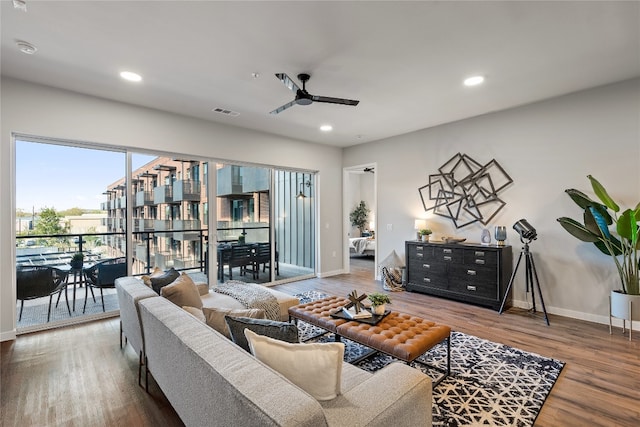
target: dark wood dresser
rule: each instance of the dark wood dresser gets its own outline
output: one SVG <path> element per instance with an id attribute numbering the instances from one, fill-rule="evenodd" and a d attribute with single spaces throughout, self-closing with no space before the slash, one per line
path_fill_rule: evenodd
<path id="1" fill-rule="evenodd" d="M 407 290 L 433 295 L 489 307 L 495 310 L 499 310 L 512 272 L 512 265 L 513 259 L 511 246 L 504 246 L 457 243 L 430 243 L 415 241 L 407 241 L 405 250 L 407 271 Z M 511 306 L 511 294 L 505 302 L 505 308 Z"/>

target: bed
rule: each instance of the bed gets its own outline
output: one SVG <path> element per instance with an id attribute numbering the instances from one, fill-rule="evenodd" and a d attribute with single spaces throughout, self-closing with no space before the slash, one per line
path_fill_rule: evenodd
<path id="1" fill-rule="evenodd" d="M 375 238 L 371 237 L 360 237 L 356 238 L 349 238 L 349 250 L 351 255 L 368 256 L 375 256 L 375 249 L 376 245 Z"/>

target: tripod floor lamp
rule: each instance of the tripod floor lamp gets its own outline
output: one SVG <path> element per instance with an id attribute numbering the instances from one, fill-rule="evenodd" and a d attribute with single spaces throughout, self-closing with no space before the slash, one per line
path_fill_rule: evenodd
<path id="1" fill-rule="evenodd" d="M 537 272 L 534 261 L 529 249 L 529 244 L 537 238 L 537 233 L 534 227 L 529 224 L 527 220 L 521 219 L 513 225 L 513 229 L 519 233 L 521 242 L 524 244 L 514 270 L 509 281 L 506 292 L 499 310 L 499 314 L 502 314 L 507 297 L 512 288 L 513 282 L 523 257 L 525 258 L 525 264 L 526 268 L 525 272 L 526 288 L 526 293 L 531 289 L 532 301 L 532 311 L 536 313 L 536 304 L 535 291 L 536 289 L 541 303 L 545 321 L 548 326 L 550 325 L 543 297 L 542 295 Z"/>

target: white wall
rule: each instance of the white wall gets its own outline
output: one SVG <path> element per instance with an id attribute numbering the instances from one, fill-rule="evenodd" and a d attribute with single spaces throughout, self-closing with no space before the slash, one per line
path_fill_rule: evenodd
<path id="1" fill-rule="evenodd" d="M 321 275 L 342 271 L 342 205 L 335 202 L 335 196 L 342 193 L 341 149 L 298 141 L 276 136 L 134 106 L 27 83 L 18 80 L 2 78 L 1 85 L 0 213 L 0 334 L 0 340 L 11 339 L 15 333 L 15 294 L 13 264 L 14 251 L 12 247 L 14 233 L 12 217 L 14 209 L 12 132 L 115 146 L 157 150 L 173 153 L 312 170 L 318 171 L 319 225 L 321 232 L 319 236 L 319 257 L 318 270 Z"/>
<path id="2" fill-rule="evenodd" d="M 375 205 L 374 182 L 373 175 L 368 173 L 364 174 L 363 173 L 349 172 L 348 177 L 348 181 L 344 183 L 346 190 L 346 197 L 347 211 L 350 213 L 359 205 L 362 200 L 370 210 L 368 220 L 371 221 L 375 216 Z M 359 237 L 360 233 L 357 227 L 350 225 L 349 228 L 350 237 Z"/>
<path id="3" fill-rule="evenodd" d="M 377 162 L 376 172 L 378 181 L 378 236 L 379 256 L 383 258 L 393 249 L 404 255 L 404 241 L 414 237 L 414 219 L 425 215 L 417 189 L 428 182 L 428 175 L 436 173 L 439 167 L 458 152 L 469 155 L 483 164 L 495 158 L 515 182 L 500 194 L 507 205 L 489 224 L 491 231 L 495 225 L 507 225 L 509 244 L 513 245 L 514 267 L 522 246 L 512 224 L 524 217 L 537 229 L 539 237 L 531 246 L 548 312 L 599 322 L 608 322 L 608 297 L 610 289 L 617 288 L 617 274 L 612 261 L 590 244 L 581 243 L 561 228 L 555 218 L 569 216 L 581 220 L 582 213 L 563 191 L 568 188 L 576 188 L 593 195 L 586 175 L 591 174 L 601 181 L 620 204 L 634 208 L 640 197 L 640 78 L 537 103 L 345 149 L 343 157 L 344 167 L 370 162 Z M 475 224 L 456 230 L 450 220 L 430 215 L 428 222 L 438 240 L 443 235 L 458 235 L 479 243 L 482 226 Z M 527 297 L 524 287 L 524 265 L 520 266 L 514 287 L 517 304 L 524 304 Z M 387 224 L 392 224 L 392 231 L 387 231 Z"/>

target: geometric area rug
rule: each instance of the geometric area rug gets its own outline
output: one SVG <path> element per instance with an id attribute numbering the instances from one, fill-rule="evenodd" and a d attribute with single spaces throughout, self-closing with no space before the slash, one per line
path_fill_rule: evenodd
<path id="1" fill-rule="evenodd" d="M 433 425 L 449 427 L 462 426 L 533 426 L 544 403 L 564 366 L 563 362 L 452 330 L 451 337 L 451 374 L 433 389 Z M 446 344 L 442 343 L 418 358 L 410 366 L 419 369 L 435 381 L 442 374 L 431 366 L 446 370 Z M 398 360 L 390 356 L 378 353 L 356 365 L 362 369 L 372 372 Z M 298 321 L 301 340 L 320 335 L 311 341 L 333 341 L 333 335 L 311 325 Z M 345 345 L 345 361 L 353 360 L 367 348 L 343 338 Z M 311 291 L 296 295 L 303 303 L 327 296 L 319 292 Z"/>

